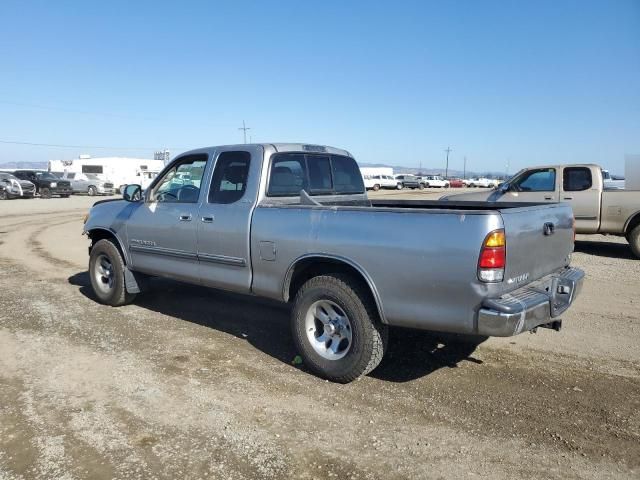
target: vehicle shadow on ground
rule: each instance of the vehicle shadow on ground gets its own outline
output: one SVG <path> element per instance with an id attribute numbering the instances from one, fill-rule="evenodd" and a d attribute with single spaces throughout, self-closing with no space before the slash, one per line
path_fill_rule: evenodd
<path id="1" fill-rule="evenodd" d="M 575 251 L 578 252 L 602 257 L 624 259 L 634 259 L 636 258 L 631 251 L 629 245 L 626 243 L 620 243 L 597 241 L 592 241 L 576 240 L 575 245 Z"/>
<path id="2" fill-rule="evenodd" d="M 399 328 L 393 328 L 390 332 L 388 347 L 384 358 L 379 367 L 369 374 L 370 376 L 382 380 L 396 382 L 407 382 L 421 378 L 430 374 L 441 368 L 457 368 L 461 362 L 466 361 L 482 364 L 481 360 L 476 359 L 471 356 L 480 344 L 487 340 L 487 337 L 459 335 Z"/>
<path id="3" fill-rule="evenodd" d="M 164 279 L 152 279 L 147 291 L 136 298 L 134 304 L 145 309 L 220 331 L 245 340 L 257 349 L 284 363 L 291 364 L 296 355 L 291 334 L 288 305 L 260 298 L 220 291 Z M 369 375 L 380 380 L 394 382 L 406 382 L 423 377 L 441 368 L 454 368 L 462 361 L 482 362 L 470 356 L 487 337 L 461 337 L 454 335 L 395 328 L 390 331 L 388 350 L 381 365 Z M 81 294 L 95 301 L 88 272 L 80 272 L 68 278 L 69 283 L 78 287 Z"/>

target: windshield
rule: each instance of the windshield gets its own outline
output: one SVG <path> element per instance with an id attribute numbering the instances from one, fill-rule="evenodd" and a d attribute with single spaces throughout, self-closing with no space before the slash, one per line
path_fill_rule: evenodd
<path id="1" fill-rule="evenodd" d="M 40 179 L 51 180 L 57 180 L 59 179 L 55 176 L 48 172 L 35 172 L 36 176 Z"/>

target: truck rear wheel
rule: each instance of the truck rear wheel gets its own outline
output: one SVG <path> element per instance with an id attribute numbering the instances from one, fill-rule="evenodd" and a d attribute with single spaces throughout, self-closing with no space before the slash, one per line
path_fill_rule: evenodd
<path id="1" fill-rule="evenodd" d="M 388 334 L 387 326 L 380 322 L 376 308 L 371 296 L 360 281 L 349 275 L 341 274 L 327 274 L 309 279 L 297 293 L 292 311 L 292 326 L 294 342 L 304 362 L 315 374 L 335 382 L 348 383 L 376 368 L 382 359 L 386 346 Z"/>
<path id="2" fill-rule="evenodd" d="M 131 294 L 126 291 L 124 274 L 125 266 L 123 259 L 116 245 L 110 239 L 104 239 L 99 241 L 92 247 L 89 264 L 89 272 L 91 283 L 94 293 L 99 301 L 104 304 L 116 307 L 131 303 L 135 298 L 136 294 Z"/>
<path id="3" fill-rule="evenodd" d="M 375 184 L 373 187 L 374 192 L 375 191 L 378 191 L 380 189 L 380 185 L 379 184 Z"/>
<path id="4" fill-rule="evenodd" d="M 640 259 L 640 225 L 637 225 L 627 236 L 628 241 L 632 252 L 636 257 Z"/>
<path id="5" fill-rule="evenodd" d="M 97 194 L 97 190 L 95 186 L 89 186 L 88 191 L 89 192 L 87 192 L 89 196 L 96 196 Z"/>

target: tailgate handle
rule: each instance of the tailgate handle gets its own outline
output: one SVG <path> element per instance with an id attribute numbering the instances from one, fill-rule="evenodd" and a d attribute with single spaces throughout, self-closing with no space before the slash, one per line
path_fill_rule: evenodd
<path id="1" fill-rule="evenodd" d="M 543 228 L 544 234 L 545 236 L 549 236 L 554 234 L 555 230 L 555 226 L 552 222 L 549 222 L 545 223 Z"/>
<path id="2" fill-rule="evenodd" d="M 572 197 L 564 197 L 564 200 L 571 200 L 574 198 Z"/>

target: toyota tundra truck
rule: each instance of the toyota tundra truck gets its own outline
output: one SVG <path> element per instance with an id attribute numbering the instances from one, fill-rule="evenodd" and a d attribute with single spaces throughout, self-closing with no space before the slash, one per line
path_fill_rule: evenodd
<path id="1" fill-rule="evenodd" d="M 511 336 L 543 327 L 560 329 L 560 318 L 580 293 L 584 275 L 580 269 L 569 267 L 574 241 L 573 215 L 569 204 L 537 204 L 368 199 L 358 165 L 348 151 L 324 146 L 300 144 L 260 144 L 211 147 L 186 152 L 172 161 L 144 192 L 138 185 L 127 185 L 122 199 L 96 202 L 85 219 L 84 232 L 89 238 L 89 273 L 96 300 L 115 307 L 131 303 L 151 275 L 276 300 L 291 304 L 291 321 L 294 343 L 306 366 L 318 375 L 336 382 L 349 382 L 377 367 L 385 352 L 389 326 L 396 326 L 482 336 Z"/>

